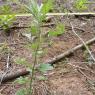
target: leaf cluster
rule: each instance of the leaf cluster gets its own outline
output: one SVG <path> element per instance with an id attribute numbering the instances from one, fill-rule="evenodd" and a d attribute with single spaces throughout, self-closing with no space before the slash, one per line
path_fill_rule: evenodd
<path id="1" fill-rule="evenodd" d="M 4 30 L 6 30 L 10 28 L 13 23 L 15 19 L 15 15 L 0 15 L 0 27 Z"/>
<path id="2" fill-rule="evenodd" d="M 26 5 L 24 5 L 29 13 L 31 13 L 36 20 L 40 22 L 41 21 L 45 18 L 46 13 L 50 12 L 48 11 L 52 9 L 53 5 L 53 0 L 47 0 L 47 2 L 45 4 L 41 3 L 41 5 L 36 2 L 38 1 L 33 0 L 29 0 L 29 3 Z"/>
<path id="3" fill-rule="evenodd" d="M 60 23 L 58 23 L 58 24 L 54 30 L 50 30 L 49 32 L 49 36 L 57 36 L 63 34 L 65 32 L 65 28 L 64 24 Z"/>
<path id="4" fill-rule="evenodd" d="M 83 10 L 87 9 L 87 6 L 85 4 L 89 1 L 87 0 L 76 0 L 75 4 L 75 8 L 78 10 Z"/>

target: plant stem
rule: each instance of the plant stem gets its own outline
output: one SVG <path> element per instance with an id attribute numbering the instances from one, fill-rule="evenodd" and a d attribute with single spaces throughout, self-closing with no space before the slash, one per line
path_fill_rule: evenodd
<path id="1" fill-rule="evenodd" d="M 30 87 L 29 95 L 32 95 L 33 92 L 32 89 L 33 91 L 32 86 L 33 88 L 33 83 L 35 72 L 35 67 L 38 62 L 37 61 L 38 51 L 40 47 L 41 39 L 41 35 L 40 22 L 38 22 L 38 25 L 37 25 L 39 33 L 38 34 L 38 38 L 37 43 L 38 41 L 37 47 L 35 51 L 34 58 L 34 63 L 32 68 L 32 72 L 30 76 L 31 78 L 30 82 L 30 86 L 29 89 Z M 32 92 L 31 92 L 31 91 L 32 91 Z"/>
<path id="2" fill-rule="evenodd" d="M 35 55 L 34 62 L 32 69 L 32 72 L 30 76 L 31 78 L 30 82 L 30 86 L 29 89 L 30 87 L 29 95 L 32 95 L 31 89 L 32 90 L 33 81 L 35 73 L 35 66 L 37 63 L 37 54 L 39 46 L 37 46 L 37 48 L 35 52 L 35 53 L 34 57 Z"/>

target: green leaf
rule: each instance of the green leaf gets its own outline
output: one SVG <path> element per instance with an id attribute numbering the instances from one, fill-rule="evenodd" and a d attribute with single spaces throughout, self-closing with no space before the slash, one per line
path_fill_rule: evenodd
<path id="1" fill-rule="evenodd" d="M 49 36 L 57 36 L 59 34 L 57 32 L 50 30 L 49 32 Z"/>
<path id="2" fill-rule="evenodd" d="M 43 5 L 41 10 L 42 14 L 45 14 L 49 12 L 53 7 L 53 1 L 55 0 L 46 0 L 48 1 L 44 4 Z"/>
<path id="3" fill-rule="evenodd" d="M 36 34 L 38 30 L 36 26 L 31 26 L 31 31 L 32 35 L 35 35 Z"/>
<path id="4" fill-rule="evenodd" d="M 32 49 L 36 50 L 38 46 L 38 43 L 36 41 L 34 44 L 33 42 L 31 46 L 32 48 Z"/>
<path id="5" fill-rule="evenodd" d="M 89 0 L 77 0 L 75 3 L 75 8 L 78 10 L 83 10 L 87 9 L 87 6 L 84 4 Z"/>
<path id="6" fill-rule="evenodd" d="M 38 47 L 38 42 L 33 42 L 35 43 L 27 44 L 25 47 L 33 52 L 31 53 L 33 54 L 34 53 L 35 55 L 35 51 Z"/>
<path id="7" fill-rule="evenodd" d="M 8 5 L 4 5 L 0 7 L 1 10 L 0 11 L 4 14 L 10 14 L 11 12 L 11 7 Z"/>
<path id="8" fill-rule="evenodd" d="M 26 5 L 26 7 L 29 13 L 30 12 L 36 20 L 39 20 L 39 18 L 41 15 L 41 14 L 39 10 L 40 7 L 39 6 L 37 3 L 37 1 L 33 0 L 29 0 L 31 1 L 27 4 L 29 5 Z"/>
<path id="9" fill-rule="evenodd" d="M 15 19 L 15 15 L 0 15 L 0 28 L 1 26 L 4 30 L 10 28 L 13 23 Z"/>
<path id="10" fill-rule="evenodd" d="M 44 73 L 48 71 L 54 69 L 52 68 L 54 67 L 49 64 L 40 64 L 39 68 L 37 69 L 40 71 Z"/>
<path id="11" fill-rule="evenodd" d="M 51 29 L 49 32 L 50 37 L 51 36 L 55 36 L 63 34 L 65 31 L 65 26 L 62 24 L 58 24 L 54 32 L 54 30 L 52 31 Z"/>
<path id="12" fill-rule="evenodd" d="M 29 80 L 27 77 L 23 78 L 25 77 L 21 77 L 19 78 L 14 82 L 20 84 L 24 84 L 28 82 Z"/>
<path id="13" fill-rule="evenodd" d="M 65 29 L 65 28 L 64 24 L 59 23 L 56 28 L 57 31 L 60 31 L 58 33 L 60 34 L 64 33 Z"/>

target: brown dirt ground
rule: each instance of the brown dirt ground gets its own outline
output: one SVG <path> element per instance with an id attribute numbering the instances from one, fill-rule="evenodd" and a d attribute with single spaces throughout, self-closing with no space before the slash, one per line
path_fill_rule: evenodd
<path id="1" fill-rule="evenodd" d="M 35 94 L 33 95 L 95 95 L 95 65 L 89 66 L 88 64 L 82 62 L 90 62 L 93 60 L 91 59 L 87 61 L 87 58 L 89 58 L 88 54 L 85 53 L 85 49 L 81 49 L 79 50 L 78 50 L 71 55 L 63 59 L 62 61 L 55 64 L 54 65 L 54 70 L 51 71 L 46 74 L 47 80 L 45 81 L 37 81 L 37 83 L 35 85 Z M 23 32 L 27 32 L 27 30 L 23 29 L 15 29 L 17 30 L 12 30 L 12 32 L 10 36 L 8 38 L 1 30 L 0 33 L 0 43 L 2 43 L 7 42 L 8 44 L 13 43 L 18 43 L 15 45 L 10 45 L 11 50 L 12 52 L 10 60 L 11 65 L 9 66 L 13 69 L 10 72 L 14 71 L 20 68 L 23 68 L 23 66 L 15 65 L 13 61 L 16 57 L 19 57 L 26 58 L 29 63 L 32 64 L 32 60 L 30 50 L 26 49 L 25 45 L 21 44 L 22 43 L 28 43 L 28 39 L 22 36 L 21 33 Z M 71 29 L 67 29 L 67 27 L 65 33 L 57 37 L 52 38 L 53 44 L 50 46 L 46 47 L 47 51 L 46 54 L 40 59 L 44 62 L 72 48 L 81 43 L 79 39 L 74 35 Z M 95 37 L 95 17 L 87 19 L 86 17 L 82 18 L 82 17 L 79 18 L 71 17 L 71 20 L 74 26 L 82 29 L 86 31 L 84 32 L 77 30 L 77 33 L 82 37 L 84 41 L 86 41 L 94 37 Z M 0 94 L 3 95 L 15 95 L 15 93 L 20 87 L 24 87 L 21 85 L 15 84 L 14 86 L 13 81 L 10 82 L 7 82 L 1 85 L 0 88 Z M 7 54 L 5 53 L 1 53 L 0 56 L 0 73 L 4 73 L 6 70 L 6 64 Z M 30 19 L 31 18 L 24 17 L 22 18 L 18 18 L 17 21 L 18 22 L 20 26 L 25 26 Z M 64 26 L 70 26 L 70 25 L 66 17 L 56 17 L 57 21 L 61 20 L 60 21 L 66 25 Z M 95 54 L 95 43 L 94 43 L 89 46 L 89 47 L 94 56 Z M 88 69 L 89 70 L 82 70 L 82 72 L 81 73 L 80 69 L 75 68 L 75 65 L 81 67 Z M 53 18 L 51 22 L 55 23 L 56 22 L 54 18 Z M 49 29 L 50 28 L 44 28 L 45 31 Z M 73 65 L 67 64 L 65 63 L 70 63 Z M 91 73 L 92 70 L 94 73 Z M 72 1 L 73 3 L 73 0 L 69 0 Z M 94 8 L 92 7 L 91 6 L 92 9 L 91 10 Z"/>
<path id="2" fill-rule="evenodd" d="M 87 62 L 85 54 L 84 49 L 81 49 L 74 52 L 74 54 L 67 57 L 60 62 L 55 64 L 54 67 L 55 67 L 54 70 L 47 73 L 46 76 L 49 79 L 46 81 L 41 81 L 37 82 L 36 87 L 35 89 L 41 94 L 36 93 L 36 95 L 47 95 L 48 91 L 51 93 L 48 95 L 94 95 L 95 89 L 94 91 L 94 86 L 93 86 L 90 84 L 85 76 L 84 73 L 90 78 L 91 78 L 91 82 L 93 80 L 95 80 L 95 75 L 88 71 L 83 70 L 84 74 L 82 73 L 81 75 L 80 71 L 73 66 L 64 63 L 67 63 L 64 61 L 67 61 L 73 65 L 75 65 L 90 69 L 94 72 L 95 67 L 93 64 L 90 68 L 87 64 L 81 62 Z M 5 41 L 10 44 L 11 43 L 17 43 L 17 45 L 14 45 L 14 44 L 10 46 L 12 52 L 11 59 L 11 65 L 12 71 L 16 70 L 19 68 L 23 68 L 23 66 L 19 66 L 14 64 L 12 60 L 16 58 L 16 57 L 20 57 L 24 58 L 25 57 L 31 65 L 31 61 L 32 62 L 30 50 L 26 49 L 24 45 L 19 43 L 25 42 L 26 43 L 27 43 L 27 39 L 20 34 L 23 32 L 25 32 L 26 31 L 22 29 L 20 30 L 13 30 L 11 34 L 12 35 L 8 37 L 4 35 L 5 34 L 1 32 L 0 39 L 1 37 L 1 43 L 5 42 Z M 81 43 L 79 39 L 72 33 L 71 29 L 66 29 L 65 33 L 64 34 L 57 37 L 52 38 L 53 44 L 45 49 L 49 50 L 48 51 L 41 59 L 45 62 L 45 61 L 54 57 L 62 53 L 63 53 L 69 49 L 70 49 Z M 86 41 L 94 37 L 95 36 L 94 29 L 94 23 L 91 23 L 95 21 L 94 18 L 87 19 L 84 21 L 74 17 L 72 17 L 71 20 L 74 24 L 75 27 L 78 27 L 85 30 L 85 32 L 77 31 L 78 34 Z M 3 84 L 2 84 L 0 88 L 2 90 L 0 90 L 3 95 L 15 95 L 14 93 L 22 86 L 17 84 L 15 85 L 14 86 L 12 82 L 8 82 Z M 3 74 L 5 69 L 6 72 L 5 65 L 6 67 L 6 54 L 2 55 L 1 54 L 0 69 Z M 57 16 L 57 19 L 61 19 L 61 21 L 65 21 L 64 22 L 67 27 L 69 24 L 65 17 L 58 18 Z M 90 48 L 93 54 L 95 54 L 95 45 L 94 42 L 91 46 L 90 44 Z M 24 26 L 23 25 L 23 19 L 27 19 L 25 18 L 19 18 L 19 22 L 21 19 L 20 25 Z M 43 91 L 43 88 L 49 88 L 45 91 L 47 92 Z M 30 21 L 30 18 L 26 18 L 29 19 Z M 52 20 L 53 22 L 55 21 L 53 20 Z M 84 25 L 84 26 L 82 25 L 83 23 Z M 48 30 L 48 29 L 49 28 L 45 29 Z M 93 85 L 95 85 L 94 82 Z M 39 83 L 39 88 L 38 86 Z M 25 25 L 25 22 L 24 23 Z"/>

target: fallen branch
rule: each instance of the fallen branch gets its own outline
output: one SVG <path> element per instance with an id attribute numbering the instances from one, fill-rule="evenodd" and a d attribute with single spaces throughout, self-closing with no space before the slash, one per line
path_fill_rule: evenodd
<path id="1" fill-rule="evenodd" d="M 27 28 L 31 28 L 31 26 L 13 26 L 9 28 L 13 30 L 14 29 L 22 29 Z M 45 24 L 40 27 L 43 27 L 55 26 L 55 24 L 53 23 L 47 23 L 49 24 Z M 2 26 L 1 28 L 0 26 L 0 30 L 3 30 Z"/>
<path id="2" fill-rule="evenodd" d="M 90 50 L 82 38 L 78 35 L 74 29 L 74 28 L 71 22 L 70 21 L 71 28 L 72 26 L 72 31 L 80 40 L 84 45 L 89 54 L 95 63 L 95 59 Z"/>
<path id="3" fill-rule="evenodd" d="M 57 56 L 46 62 L 46 63 L 53 64 L 54 64 L 67 56 L 68 56 L 77 50 L 85 46 L 83 45 L 85 44 L 82 44 L 78 45 L 75 47 Z M 91 39 L 90 40 L 85 42 L 86 45 L 88 45 L 94 42 L 95 41 L 95 37 Z"/>
<path id="4" fill-rule="evenodd" d="M 30 72 L 25 69 L 21 69 L 19 70 L 18 70 L 9 74 L 5 74 L 7 75 L 3 77 L 3 80 L 2 77 L 2 75 L 0 75 L 0 81 L 2 79 L 2 83 L 3 82 L 6 82 L 19 77 L 22 76 L 29 74 L 29 73 Z"/>
<path id="5" fill-rule="evenodd" d="M 47 23 L 49 24 L 45 24 L 40 27 L 49 27 L 56 26 L 56 24 L 54 23 Z M 18 29 L 27 28 L 31 28 L 31 26 L 25 26 L 27 27 L 24 26 L 22 27 L 11 27 L 11 29 Z M 74 27 L 74 29 L 80 31 L 85 32 L 85 30 L 81 28 L 77 27 Z M 72 27 L 71 26 L 67 26 L 66 24 L 65 28 L 68 30 L 72 30 Z"/>
<path id="6" fill-rule="evenodd" d="M 87 12 L 83 13 L 82 11 L 82 13 L 78 12 L 76 13 L 47 13 L 46 16 L 68 16 L 66 15 L 72 16 L 76 15 L 81 16 L 87 16 L 87 15 L 91 16 L 95 16 L 95 13 L 93 12 Z M 21 17 L 21 16 L 25 17 L 29 16 L 28 17 L 33 15 L 28 13 L 27 13 L 25 14 L 16 14 L 16 17 Z M 3 14 L 1 15 L 5 15 L 7 14 Z"/>
<path id="7" fill-rule="evenodd" d="M 84 4 L 95 4 L 95 2 L 87 2 Z"/>

